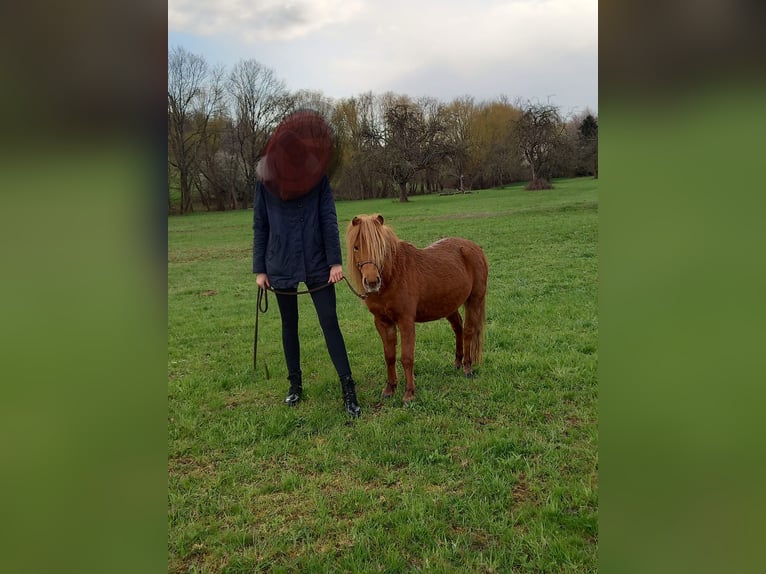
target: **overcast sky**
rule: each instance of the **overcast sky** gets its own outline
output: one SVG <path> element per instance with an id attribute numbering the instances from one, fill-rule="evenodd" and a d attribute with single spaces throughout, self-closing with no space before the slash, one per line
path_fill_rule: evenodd
<path id="1" fill-rule="evenodd" d="M 274 70 L 290 90 L 314 89 L 334 98 L 346 98 L 370 91 L 379 94 L 390 91 L 415 97 L 430 96 L 446 102 L 461 96 L 472 96 L 478 101 L 495 99 L 503 95 L 511 99 L 556 104 L 565 115 L 588 110 L 598 113 L 597 20 L 597 0 L 168 0 L 169 47 L 180 46 L 203 56 L 212 64 L 231 66 L 241 59 L 253 59 Z"/>

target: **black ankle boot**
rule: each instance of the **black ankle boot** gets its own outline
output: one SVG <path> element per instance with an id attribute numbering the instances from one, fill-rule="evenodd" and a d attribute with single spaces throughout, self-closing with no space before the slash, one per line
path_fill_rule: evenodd
<path id="1" fill-rule="evenodd" d="M 355 383 L 351 375 L 348 375 L 341 378 L 341 385 L 345 409 L 348 415 L 353 417 L 357 417 L 361 415 L 361 409 L 358 404 L 355 389 Z"/>
<path id="2" fill-rule="evenodd" d="M 295 406 L 300 401 L 302 393 L 302 372 L 292 373 L 288 375 L 288 379 L 290 382 L 290 386 L 288 394 L 284 402 L 290 406 Z"/>

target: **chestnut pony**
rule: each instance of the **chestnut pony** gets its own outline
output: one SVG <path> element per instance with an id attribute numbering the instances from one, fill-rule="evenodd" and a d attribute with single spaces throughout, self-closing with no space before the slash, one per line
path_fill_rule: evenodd
<path id="1" fill-rule="evenodd" d="M 462 367 L 466 376 L 473 376 L 472 364 L 480 362 L 482 352 L 488 270 L 488 261 L 481 248 L 475 243 L 464 238 L 450 237 L 442 239 L 423 249 L 416 248 L 413 244 L 400 240 L 380 215 L 357 215 L 350 223 L 346 232 L 347 253 L 351 260 L 351 278 L 356 287 L 365 293 L 365 303 L 374 317 L 375 326 L 383 342 L 387 373 L 387 382 L 382 397 L 392 397 L 398 384 L 396 370 L 397 326 L 401 336 L 401 361 L 405 378 L 404 402 L 412 401 L 415 389 L 413 372 L 416 322 L 425 322 L 447 318 L 456 337 L 455 368 Z M 465 324 L 458 309 L 464 305 Z"/>

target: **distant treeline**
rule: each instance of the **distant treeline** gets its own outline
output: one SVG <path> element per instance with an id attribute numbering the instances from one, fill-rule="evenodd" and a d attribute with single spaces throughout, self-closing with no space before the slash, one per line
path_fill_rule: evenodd
<path id="1" fill-rule="evenodd" d="M 370 92 L 338 101 L 312 91 L 290 92 L 272 70 L 251 59 L 238 62 L 231 70 L 208 64 L 204 57 L 178 47 L 169 50 L 168 64 L 168 213 L 186 213 L 196 209 L 219 210 L 251 208 L 256 166 L 270 134 L 282 118 L 296 109 L 311 108 L 323 114 L 334 129 L 336 150 L 330 178 L 337 198 L 346 199 L 397 197 L 402 201 L 415 194 L 494 187 L 525 180 L 531 190 L 549 188 L 551 178 L 598 174 L 598 119 L 587 110 L 565 118 L 555 105 L 529 102 L 510 102 L 506 97 L 476 103 L 469 95 L 445 103 L 429 97 L 415 99 L 390 92 L 379 95 Z"/>

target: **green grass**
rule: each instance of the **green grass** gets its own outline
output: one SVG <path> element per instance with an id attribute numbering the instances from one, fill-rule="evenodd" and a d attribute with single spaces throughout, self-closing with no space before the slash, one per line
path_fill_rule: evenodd
<path id="1" fill-rule="evenodd" d="M 484 361 L 470 380 L 452 368 L 454 345 L 447 321 L 418 325 L 415 357 L 416 399 L 410 406 L 402 406 L 403 381 L 392 401 L 379 399 L 385 380 L 382 346 L 367 308 L 342 284 L 337 287 L 339 314 L 364 415 L 356 421 L 346 419 L 338 385 L 309 297 L 299 298 L 305 398 L 295 409 L 281 404 L 288 387 L 280 342 L 279 315 L 273 295 L 268 313 L 261 315 L 258 370 L 252 375 L 252 343 L 256 288 L 251 271 L 251 211 L 192 215 L 169 219 L 168 307 L 169 477 L 169 572 L 595 572 L 597 568 L 598 443 L 597 426 L 597 180 L 558 180 L 554 191 L 528 192 L 520 185 L 453 196 L 418 196 L 406 205 L 393 200 L 337 202 L 341 234 L 354 214 L 381 212 L 400 237 L 422 247 L 443 236 L 458 235 L 475 240 L 485 249 L 490 265 Z"/>

